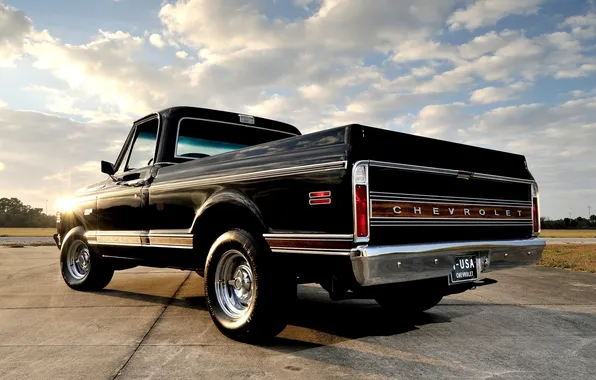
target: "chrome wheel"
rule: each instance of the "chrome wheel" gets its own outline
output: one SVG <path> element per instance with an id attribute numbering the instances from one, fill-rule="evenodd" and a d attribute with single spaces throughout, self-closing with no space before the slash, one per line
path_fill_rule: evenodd
<path id="1" fill-rule="evenodd" d="M 66 259 L 67 263 L 67 267 L 69 272 L 72 277 L 78 280 L 82 279 L 86 276 L 89 271 L 90 267 L 90 254 L 89 249 L 84 242 L 80 240 L 76 240 L 69 248 Z"/>
<path id="2" fill-rule="evenodd" d="M 247 314 L 253 299 L 254 282 L 253 281 L 253 272 L 248 262 L 245 258 L 239 251 L 233 249 L 225 252 L 220 259 L 215 270 L 215 292 L 218 303 L 225 314 L 229 317 L 235 319 L 241 318 Z"/>

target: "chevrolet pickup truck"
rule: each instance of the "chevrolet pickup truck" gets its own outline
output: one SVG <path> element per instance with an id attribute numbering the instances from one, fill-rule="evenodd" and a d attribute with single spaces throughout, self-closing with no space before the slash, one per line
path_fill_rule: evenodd
<path id="1" fill-rule="evenodd" d="M 116 271 L 141 266 L 177 268 L 194 271 L 204 277 L 206 304 L 214 322 L 221 332 L 237 340 L 276 336 L 285 326 L 299 284 L 317 283 L 330 293 L 331 299 L 372 298 L 396 315 L 421 312 L 435 306 L 446 295 L 465 291 L 482 284 L 488 271 L 537 262 L 546 243 L 540 238 L 538 187 L 529 171 L 524 156 L 354 124 L 303 135 L 293 125 L 248 115 L 191 107 L 173 107 L 147 116 L 135 122 L 115 163 L 100 162 L 107 179 L 77 191 L 72 198 L 63 201 L 57 216 L 57 233 L 54 238 L 59 249 L 61 273 L 66 284 L 75 290 L 90 291 L 105 288 Z"/>

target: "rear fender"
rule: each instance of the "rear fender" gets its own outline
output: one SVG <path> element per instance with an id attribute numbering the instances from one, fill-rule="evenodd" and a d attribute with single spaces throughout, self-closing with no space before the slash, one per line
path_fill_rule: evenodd
<path id="1" fill-rule="evenodd" d="M 194 219 L 190 230 L 191 232 L 195 231 L 195 228 L 199 219 L 211 209 L 215 206 L 228 205 L 240 207 L 250 212 L 259 223 L 261 228 L 266 229 L 266 226 L 259 210 L 255 203 L 242 193 L 234 190 L 227 190 L 215 194 L 206 201 L 197 212 Z"/>

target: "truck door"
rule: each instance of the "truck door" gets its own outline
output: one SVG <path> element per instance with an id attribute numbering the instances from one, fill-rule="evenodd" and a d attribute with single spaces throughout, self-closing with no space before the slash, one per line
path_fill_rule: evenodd
<path id="1" fill-rule="evenodd" d="M 154 160 L 157 143 L 159 124 L 158 117 L 145 120 L 134 126 L 134 131 L 125 148 L 120 162 L 116 163 L 118 167 L 114 176 L 114 181 L 108 183 L 101 191 L 98 198 L 98 219 L 99 229 L 97 240 L 101 246 L 141 246 L 141 233 L 148 229 L 147 219 L 144 215 L 145 211 L 143 196 L 143 189 L 149 179 Z"/>

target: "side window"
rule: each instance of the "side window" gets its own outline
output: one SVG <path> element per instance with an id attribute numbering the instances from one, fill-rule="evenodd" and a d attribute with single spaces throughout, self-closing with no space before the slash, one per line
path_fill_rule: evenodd
<path id="1" fill-rule="evenodd" d="M 135 138 L 133 142 L 132 148 L 129 154 L 128 160 L 125 171 L 132 170 L 148 166 L 154 158 L 155 153 L 158 129 L 158 119 L 153 119 L 137 126 Z"/>

